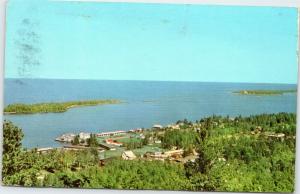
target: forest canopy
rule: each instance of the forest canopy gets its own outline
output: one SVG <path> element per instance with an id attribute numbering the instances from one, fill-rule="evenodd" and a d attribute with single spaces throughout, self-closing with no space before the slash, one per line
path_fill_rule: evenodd
<path id="1" fill-rule="evenodd" d="M 186 150 L 195 149 L 199 155 L 195 161 L 189 161 L 185 163 L 180 163 L 173 161 L 152 161 L 141 158 L 130 161 L 119 158 L 113 158 L 103 165 L 99 163 L 98 151 L 93 147 L 80 151 L 55 150 L 42 154 L 38 153 L 36 149 L 28 150 L 22 148 L 21 143 L 23 135 L 22 130 L 9 121 L 4 121 L 4 142 L 2 180 L 5 185 L 39 186 L 56 187 L 100 188 L 121 189 L 156 189 L 179 190 L 208 191 L 255 192 L 290 192 L 294 191 L 295 169 L 295 149 L 296 115 L 288 113 L 278 113 L 276 114 L 264 114 L 245 117 L 239 116 L 234 118 L 217 116 L 213 116 L 200 119 L 195 122 L 187 121 L 183 122 L 179 121 L 180 129 L 172 129 L 167 127 L 159 130 L 162 143 L 166 148 L 175 146 Z"/>

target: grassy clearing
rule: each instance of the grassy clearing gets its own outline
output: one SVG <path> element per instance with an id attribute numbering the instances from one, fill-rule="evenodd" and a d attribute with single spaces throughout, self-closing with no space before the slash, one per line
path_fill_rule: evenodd
<path id="1" fill-rule="evenodd" d="M 165 151 L 165 149 L 158 147 L 161 145 L 146 145 L 148 146 L 144 146 L 141 148 L 132 150 L 135 154 L 139 156 L 145 154 L 147 152 L 161 152 Z"/>
<path id="2" fill-rule="evenodd" d="M 126 137 L 128 138 L 117 139 L 118 142 L 125 143 L 142 142 L 140 141 L 142 141 L 141 138 L 135 137 Z"/>
<path id="3" fill-rule="evenodd" d="M 122 153 L 126 150 L 125 149 L 124 147 L 120 147 L 115 150 L 107 150 L 103 152 L 104 156 L 104 158 L 120 157 L 121 157 Z"/>

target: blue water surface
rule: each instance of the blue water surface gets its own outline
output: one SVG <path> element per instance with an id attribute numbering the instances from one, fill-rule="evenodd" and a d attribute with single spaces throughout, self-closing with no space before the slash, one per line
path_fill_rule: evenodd
<path id="1" fill-rule="evenodd" d="M 121 81 L 87 80 L 66 80 L 44 79 L 5 79 L 4 101 L 5 105 L 16 103 L 65 102 L 63 101 L 98 99 L 119 99 L 124 103 L 118 104 L 73 108 L 64 113 L 31 114 L 29 115 L 5 115 L 4 118 L 13 122 L 23 129 L 25 136 L 23 142 L 23 146 L 28 148 L 37 147 L 55 147 L 61 145 L 53 140 L 63 133 L 84 131 L 97 133 L 99 132 L 117 130 L 129 130 L 135 128 L 148 128 L 156 124 L 166 125 L 176 122 L 177 120 L 186 118 L 193 121 L 212 114 L 219 115 L 230 116 L 259 114 L 261 113 L 296 112 L 296 93 L 287 93 L 283 95 L 273 96 L 255 96 L 234 94 L 233 91 L 238 90 L 261 89 L 296 89 L 296 85 L 280 84 L 259 84 L 237 83 L 215 83 L 193 82 L 170 82 L 148 81 Z"/>

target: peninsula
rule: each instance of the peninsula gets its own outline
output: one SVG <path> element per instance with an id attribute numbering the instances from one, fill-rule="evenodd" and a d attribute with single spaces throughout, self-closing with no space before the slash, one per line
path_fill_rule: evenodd
<path id="1" fill-rule="evenodd" d="M 59 102 L 42 103 L 30 104 L 24 104 L 20 103 L 16 104 L 11 104 L 5 107 L 4 110 L 4 114 L 25 114 L 46 113 L 59 113 L 66 112 L 68 109 L 81 106 L 93 106 L 109 104 L 116 104 L 121 103 L 121 101 L 112 99 L 108 100 L 104 100 L 89 100 L 79 101 Z"/>

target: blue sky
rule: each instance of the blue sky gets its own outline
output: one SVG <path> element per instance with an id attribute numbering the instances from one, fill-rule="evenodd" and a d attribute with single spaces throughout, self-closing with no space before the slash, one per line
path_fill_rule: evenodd
<path id="1" fill-rule="evenodd" d="M 297 83 L 297 9 L 291 8 L 219 6 L 155 4 L 66 2 L 30 1 L 10 0 L 7 9 L 7 20 L 5 78 L 40 78 L 83 79 L 136 80 L 185 81 L 229 82 L 276 83 Z"/>

